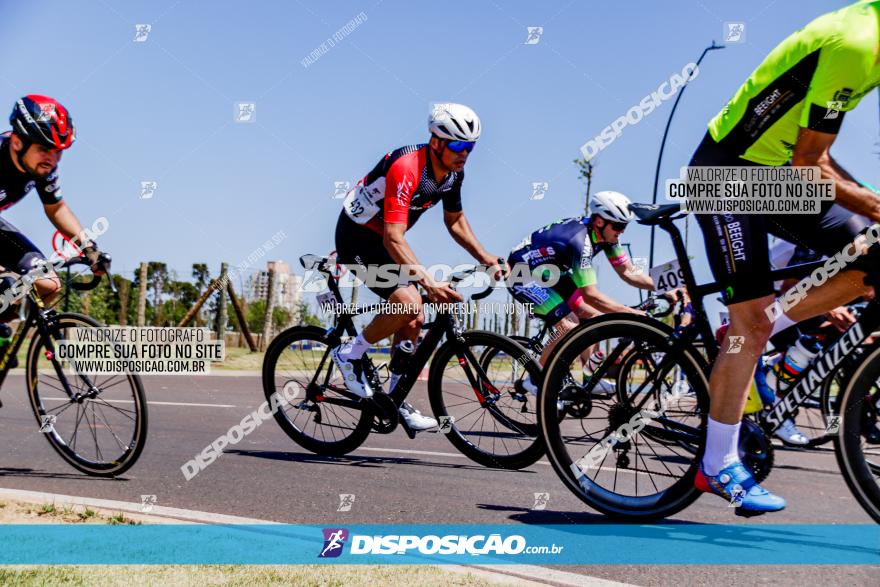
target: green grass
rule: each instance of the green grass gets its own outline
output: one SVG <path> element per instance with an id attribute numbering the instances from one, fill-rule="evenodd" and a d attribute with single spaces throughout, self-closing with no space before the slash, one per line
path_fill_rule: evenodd
<path id="1" fill-rule="evenodd" d="M 235 587 L 253 587 L 259 585 L 309 587 L 315 586 L 332 587 L 424 587 L 440 585 L 447 587 L 500 585 L 475 576 L 449 572 L 435 566 L 379 565 L 312 565 L 290 566 L 172 565 L 126 566 L 72 566 L 0 567 L 0 584 L 12 587 L 62 586 L 131 587 L 162 585 L 221 585 Z"/>

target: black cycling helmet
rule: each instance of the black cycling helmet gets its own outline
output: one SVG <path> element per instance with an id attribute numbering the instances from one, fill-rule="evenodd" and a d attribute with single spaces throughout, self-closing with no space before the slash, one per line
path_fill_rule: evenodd
<path id="1" fill-rule="evenodd" d="M 27 142 L 40 144 L 50 148 L 63 149 L 69 148 L 75 140 L 75 131 L 73 122 L 66 108 L 58 102 L 50 97 L 32 94 L 23 97 L 16 101 L 9 119 L 14 133 Z"/>

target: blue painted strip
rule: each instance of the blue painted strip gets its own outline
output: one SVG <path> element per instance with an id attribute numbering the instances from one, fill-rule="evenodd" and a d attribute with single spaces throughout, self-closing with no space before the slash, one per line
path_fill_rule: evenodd
<path id="1" fill-rule="evenodd" d="M 0 564 L 310 564 L 319 563 L 368 564 L 644 564 L 823 564 L 880 565 L 880 525 L 568 525 L 546 526 L 495 525 L 354 525 L 334 527 L 307 525 L 155 525 L 133 526 L 0 525 Z"/>

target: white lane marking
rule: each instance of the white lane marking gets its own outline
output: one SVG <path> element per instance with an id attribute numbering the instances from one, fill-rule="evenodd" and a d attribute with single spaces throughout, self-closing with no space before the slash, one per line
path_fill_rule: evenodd
<path id="1" fill-rule="evenodd" d="M 197 407 L 235 408 L 239 406 L 225 404 L 189 403 L 181 402 L 168 402 L 147 400 L 148 405 L 161 405 L 174 406 Z M 133 400 L 111 400 L 102 398 L 102 401 L 109 403 L 123 403 L 132 404 Z M 58 398 L 50 397 L 45 399 L 49 400 L 64 401 L 68 401 L 69 398 Z"/>

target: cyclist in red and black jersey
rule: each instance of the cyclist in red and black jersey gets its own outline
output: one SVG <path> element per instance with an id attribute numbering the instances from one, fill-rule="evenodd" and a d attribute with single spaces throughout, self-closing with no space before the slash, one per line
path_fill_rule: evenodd
<path id="1" fill-rule="evenodd" d="M 39 95 L 28 95 L 16 101 L 9 119 L 13 131 L 0 134 L 0 211 L 7 209 L 25 197 L 35 187 L 47 217 L 60 232 L 72 240 L 84 233 L 81 224 L 62 198 L 57 168 L 64 150 L 70 147 L 76 139 L 73 122 L 66 108 L 54 99 Z M 0 266 L 5 274 L 3 281 L 8 288 L 10 281 L 28 273 L 39 265 L 46 262 L 46 258 L 36 245 L 9 222 L 0 217 Z M 60 281 L 53 271 L 49 271 L 33 283 L 42 299 L 49 301 L 60 291 Z M 99 274 L 108 264 L 93 242 L 77 243 L 93 265 L 93 269 Z M 8 321 L 16 315 L 17 309 L 11 306 L 0 314 L 0 322 Z"/>
<path id="2" fill-rule="evenodd" d="M 347 387 L 354 393 L 367 398 L 379 390 L 372 390 L 363 374 L 361 359 L 370 346 L 394 333 L 396 343 L 403 340 L 416 341 L 423 321 L 420 296 L 413 283 L 422 285 L 432 303 L 460 302 L 461 296 L 446 283 L 436 281 L 422 267 L 404 235 L 424 212 L 442 201 L 446 227 L 453 239 L 483 265 L 495 265 L 499 257 L 488 253 L 478 241 L 462 210 L 461 191 L 465 164 L 481 132 L 479 117 L 468 107 L 458 104 L 440 104 L 435 107 L 429 119 L 430 141 L 426 144 L 402 147 L 387 154 L 347 195 L 336 227 L 336 245 L 339 262 L 348 265 L 393 267 L 394 279 L 386 280 L 387 285 L 367 284 L 372 291 L 405 311 L 378 315 L 357 337 L 334 350 L 333 358 L 344 374 Z M 425 430 L 438 425 L 434 419 L 421 414 L 404 401 L 399 412 L 413 430 Z M 401 266 L 413 267 L 412 277 L 407 281 L 406 271 L 401 277 Z M 388 390 L 393 391 L 396 379 L 393 375 Z M 497 278 L 505 268 L 498 268 Z"/>

